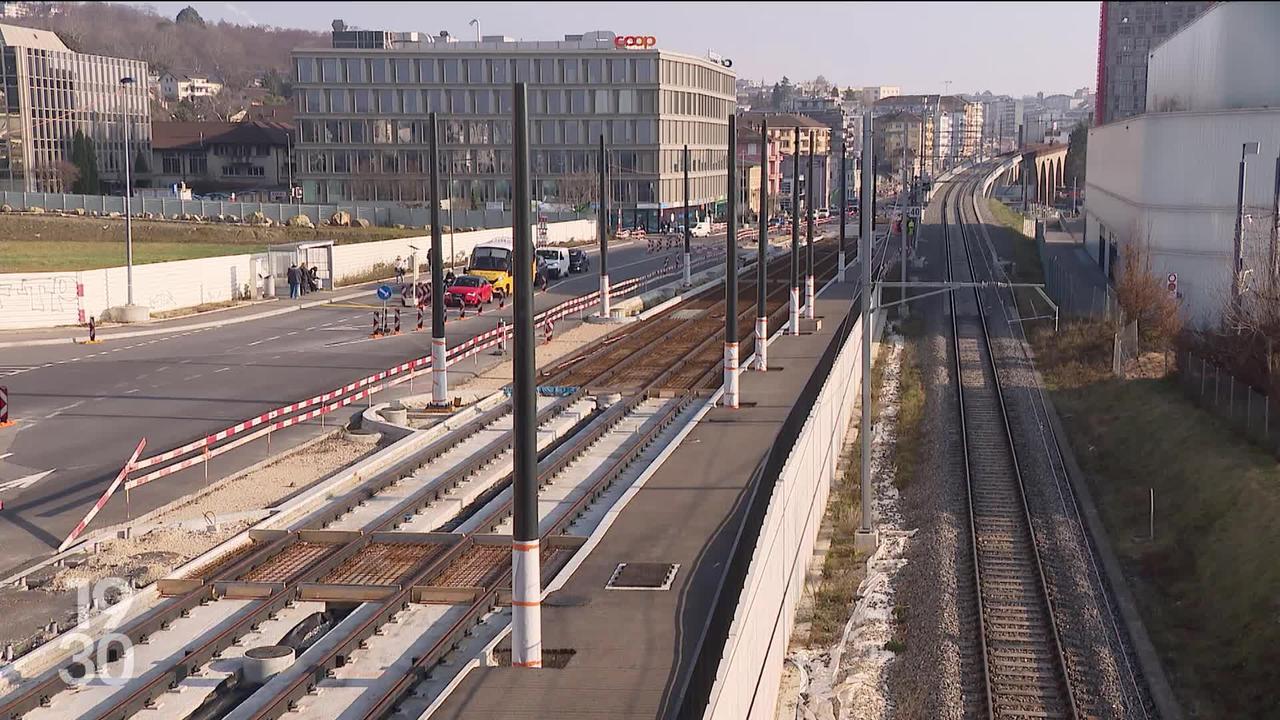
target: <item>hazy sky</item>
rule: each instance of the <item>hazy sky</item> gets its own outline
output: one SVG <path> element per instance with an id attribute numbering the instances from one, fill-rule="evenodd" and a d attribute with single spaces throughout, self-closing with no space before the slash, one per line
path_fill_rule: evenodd
<path id="1" fill-rule="evenodd" d="M 474 39 L 475 31 L 468 21 L 478 17 L 483 33 L 539 40 L 561 39 L 564 34 L 606 29 L 621 34 L 655 35 L 661 48 L 699 55 L 711 50 L 733 59 L 739 77 L 775 81 L 785 75 L 796 81 L 822 75 L 838 85 L 901 85 L 905 92 L 942 92 L 950 80 L 950 91 L 1022 94 L 1065 92 L 1094 85 L 1099 9 L 1098 2 L 813 3 L 776 1 L 767 3 L 581 2 L 477 3 L 455 2 L 159 2 L 143 3 L 170 17 L 190 3 L 207 19 L 329 31 L 331 20 L 341 18 L 354 27 L 437 33 L 443 29 L 462 39 Z"/>

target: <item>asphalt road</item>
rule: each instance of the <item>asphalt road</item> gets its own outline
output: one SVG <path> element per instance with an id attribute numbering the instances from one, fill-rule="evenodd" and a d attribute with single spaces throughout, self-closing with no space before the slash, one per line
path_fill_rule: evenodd
<path id="1" fill-rule="evenodd" d="M 85 514 L 120 469 L 141 437 L 148 439 L 145 456 L 164 451 L 282 405 L 316 395 L 429 352 L 429 331 L 372 340 L 372 310 L 358 305 L 378 303 L 371 293 L 367 300 L 323 306 L 228 326 L 114 341 L 97 345 L 64 345 L 0 350 L 0 383 L 8 386 L 10 404 L 18 425 L 0 431 L 0 569 L 14 568 L 51 552 Z M 129 507 L 114 497 L 93 523 L 103 527 L 146 512 L 200 488 L 205 481 L 202 468 L 175 474 L 130 492 Z M 642 242 L 610 248 L 610 275 L 614 283 L 655 270 L 679 251 L 650 254 Z M 598 288 L 598 258 L 592 253 L 591 271 L 557 281 L 534 298 L 539 310 Z M 453 309 L 446 329 L 450 346 L 494 327 L 499 316 L 510 319 L 511 307 L 499 313 L 496 303 L 481 316 L 457 320 Z M 256 441 L 210 462 L 210 481 L 266 457 L 265 442 Z M 273 434 L 276 453 L 316 432 L 300 427 Z M 416 313 L 409 308 L 401 316 L 406 332 L 416 322 Z M 723 237 L 698 243 L 723 243 Z"/>

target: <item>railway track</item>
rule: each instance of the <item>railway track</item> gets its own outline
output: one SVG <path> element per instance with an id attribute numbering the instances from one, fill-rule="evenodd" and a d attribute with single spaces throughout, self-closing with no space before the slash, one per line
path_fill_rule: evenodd
<path id="1" fill-rule="evenodd" d="M 1054 601 L 1037 540 L 985 316 L 982 289 L 950 292 L 956 385 L 969 515 L 986 717 L 992 718 L 1079 718 L 1060 637 Z M 943 228 L 949 281 L 969 282 L 984 279 L 976 276 L 957 191 L 963 197 L 967 182 L 950 187 L 943 208 Z M 952 211 L 955 223 L 949 222 L 948 211 Z"/>
<path id="2" fill-rule="evenodd" d="M 138 648 L 161 634 L 187 629 L 194 637 L 174 658 L 153 658 L 152 665 L 128 683 L 103 694 L 103 700 L 70 715 L 59 709 L 59 696 L 96 668 L 80 661 L 61 665 L 0 700 L 0 718 L 44 717 L 127 718 L 142 712 L 165 718 L 165 695 L 207 672 L 215 658 L 242 654 L 246 640 L 262 636 L 264 627 L 290 627 L 334 585 L 361 588 L 346 599 L 360 602 L 361 614 L 353 613 L 326 633 L 327 648 L 321 657 L 297 662 L 289 682 L 255 704 L 249 718 L 275 718 L 284 715 L 423 593 L 441 590 L 470 592 L 437 640 L 364 716 L 381 717 L 457 645 L 458 639 L 496 607 L 509 580 L 510 547 L 484 536 L 510 518 L 509 475 L 501 466 L 511 447 L 508 405 L 492 409 L 331 502 L 311 516 L 303 530 L 257 532 L 249 544 L 194 575 L 169 582 L 162 602 L 117 632 Z M 719 375 L 719 353 L 706 350 L 721 336 L 723 309 L 714 324 L 670 317 L 680 310 L 702 310 L 710 317 L 724 303 L 704 294 L 628 334 L 630 340 L 590 352 L 584 362 L 559 372 L 559 377 L 585 381 L 568 397 L 541 406 L 539 425 L 559 424 L 540 453 L 539 483 L 549 483 L 629 415 L 655 389 L 682 391 L 630 439 L 613 447 L 606 468 L 545 520 L 546 566 L 553 570 L 572 547 L 551 541 L 571 528 L 693 400 L 688 390 L 704 387 Z M 654 370 L 635 379 L 630 398 L 605 411 L 582 413 L 586 385 L 605 386 L 634 363 Z M 755 307 L 748 305 L 738 319 L 739 333 L 751 343 Z M 784 283 L 769 294 L 771 315 L 786 311 Z M 820 279 L 832 275 L 832 251 L 819 259 Z M 772 262 L 771 280 L 790 271 L 787 258 Z M 468 528 L 446 539 L 425 536 L 431 530 L 449 531 L 464 524 Z M 254 696 L 241 687 L 229 709 Z M 441 522 L 441 509 L 457 505 L 452 521 Z M 666 357 L 656 362 L 644 358 L 657 347 Z M 754 293 L 753 282 L 745 282 L 740 292 L 749 299 Z M 677 350 L 664 346 L 663 339 L 680 343 Z M 218 686 L 234 685 L 234 673 Z M 106 654 L 107 666 L 119 658 Z"/>

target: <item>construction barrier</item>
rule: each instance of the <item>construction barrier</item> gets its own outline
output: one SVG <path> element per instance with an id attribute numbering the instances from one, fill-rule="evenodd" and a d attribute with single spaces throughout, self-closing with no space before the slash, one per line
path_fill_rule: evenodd
<path id="1" fill-rule="evenodd" d="M 6 386 L 0 386 L 0 428 L 14 424 L 9 418 L 8 391 Z"/>
<path id="2" fill-rule="evenodd" d="M 112 495 L 119 487 L 133 467 L 146 444 L 146 440 L 144 437 L 138 444 L 132 454 L 119 473 L 104 493 L 81 521 L 64 540 L 58 548 L 58 552 L 64 552 L 80 536 L 95 516 L 105 505 Z"/>

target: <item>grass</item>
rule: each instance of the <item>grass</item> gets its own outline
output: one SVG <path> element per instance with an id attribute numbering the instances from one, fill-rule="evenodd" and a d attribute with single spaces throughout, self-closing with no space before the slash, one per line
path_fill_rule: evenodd
<path id="1" fill-rule="evenodd" d="M 169 319 L 207 312 L 214 310 L 229 308 L 241 305 L 243 301 L 235 300 L 229 300 L 227 301 L 204 303 L 195 306 L 164 311 L 155 312 L 151 312 L 152 319 Z"/>
<path id="2" fill-rule="evenodd" d="M 1139 605 L 1139 610 L 1170 675 L 1170 682 L 1189 718 L 1274 717 L 1276 712 L 1275 688 L 1280 682 L 1280 564 L 1275 561 L 1280 542 L 1280 467 L 1269 454 L 1247 443 L 1223 422 L 1189 402 L 1172 379 L 1120 380 L 1109 374 L 1110 335 L 1100 324 L 1072 323 L 1058 336 L 1043 330 L 1034 335 L 1039 363 Z M 1147 541 L 1149 491 L 1155 496 L 1155 540 Z"/>
<path id="3" fill-rule="evenodd" d="M 905 340 L 900 371 L 897 440 L 895 447 L 895 460 L 896 466 L 895 485 L 903 490 L 915 476 L 919 463 L 919 452 L 924 443 L 923 430 L 925 391 L 917 341 L 923 336 L 924 326 L 923 318 L 918 311 L 900 326 Z"/>
<path id="4" fill-rule="evenodd" d="M 121 219 L 2 214 L 0 219 L 0 272 L 75 271 L 123 265 L 125 224 Z M 135 220 L 133 224 L 135 264 L 261 252 L 270 244 L 322 239 L 348 244 L 422 235 L 424 230 L 384 228 L 314 228 L 263 227 L 210 223 L 190 223 Z"/>

